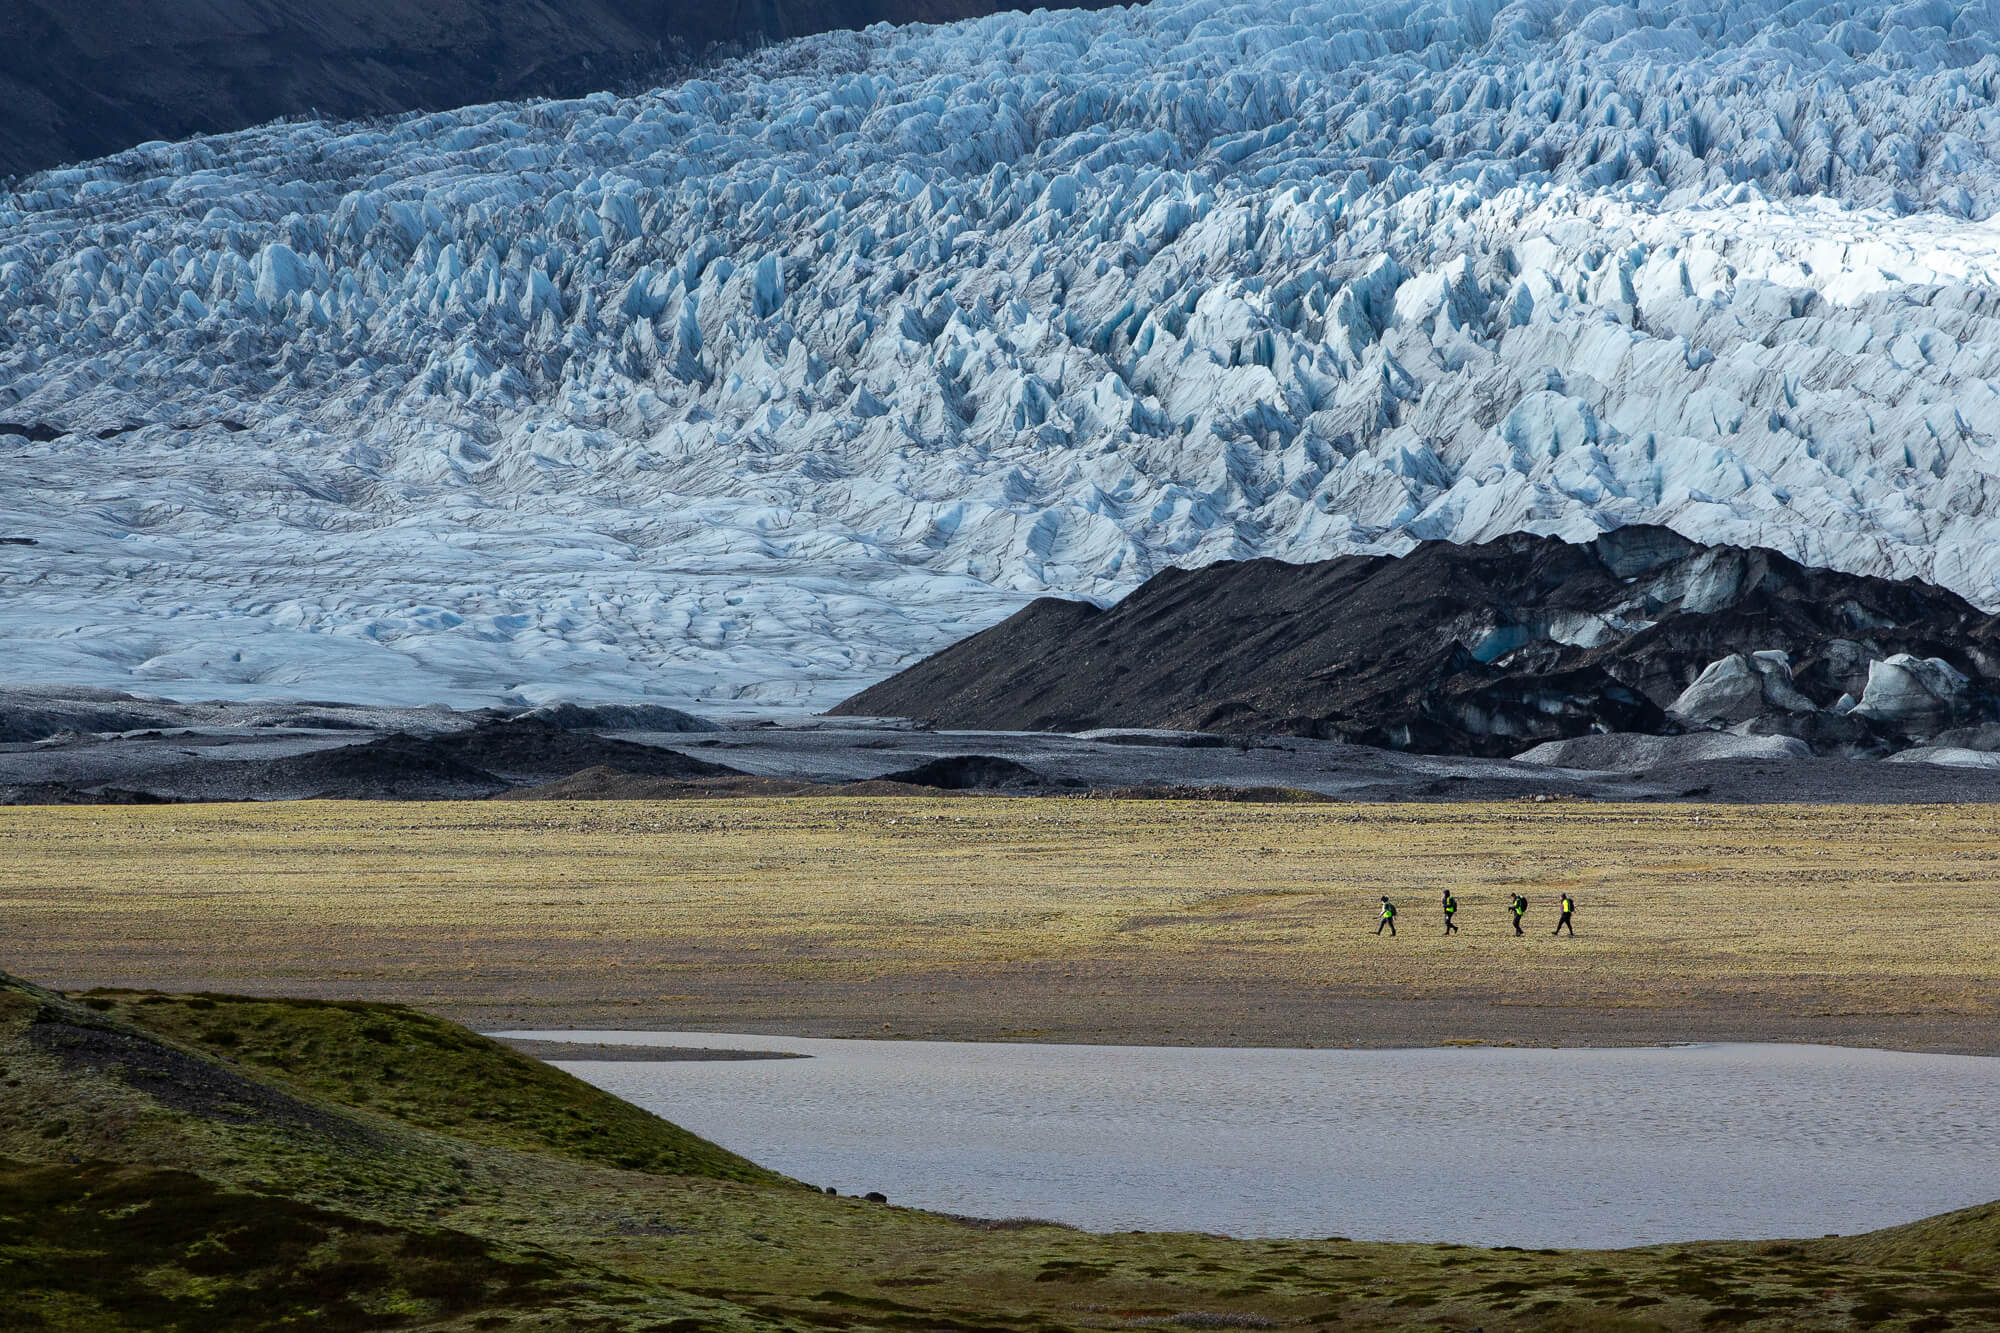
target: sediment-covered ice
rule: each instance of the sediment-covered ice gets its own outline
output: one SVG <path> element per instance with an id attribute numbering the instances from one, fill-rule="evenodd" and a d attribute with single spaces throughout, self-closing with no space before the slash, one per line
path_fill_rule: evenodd
<path id="1" fill-rule="evenodd" d="M 1642 520 L 1858 572 L 1922 576 L 2000 606 L 2000 0 L 1875 3 L 1158 0 L 1139 9 L 1021 15 L 809 39 L 636 98 L 493 106 L 372 125 L 287 124 L 32 177 L 0 200 L 0 422 L 0 535 L 39 543 L 0 546 L 0 675 L 204 695 L 295 694 L 403 702 L 651 695 L 823 704 L 1048 592 L 1112 599 L 1162 567 L 1265 553 L 1300 560 L 1524 529 L 1571 534 Z"/>

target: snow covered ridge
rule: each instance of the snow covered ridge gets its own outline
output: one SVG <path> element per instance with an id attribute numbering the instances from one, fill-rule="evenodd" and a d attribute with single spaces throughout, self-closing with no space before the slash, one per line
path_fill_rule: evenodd
<path id="1" fill-rule="evenodd" d="M 141 687 L 185 696 L 286 694 L 402 702 L 654 695 L 827 704 L 1049 591 L 1114 599 L 1163 566 L 1267 553 L 1299 560 L 1523 529 L 1577 536 L 1625 522 L 1664 522 L 1701 541 L 1764 545 L 1849 572 L 1921 576 L 2000 606 L 2000 105 L 2000 0 L 1889 4 L 1155 3 L 1134 10 L 1024 15 L 809 39 L 641 98 L 482 107 L 370 127 L 287 125 L 133 153 L 28 180 L 0 205 L 0 516 L 0 584 L 6 677 Z"/>

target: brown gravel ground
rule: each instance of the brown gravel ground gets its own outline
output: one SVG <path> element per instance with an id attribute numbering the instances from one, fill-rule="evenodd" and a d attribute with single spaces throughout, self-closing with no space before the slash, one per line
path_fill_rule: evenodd
<path id="1" fill-rule="evenodd" d="M 576 803 L 361 803 L 0 809 L 0 968 L 70 990 L 107 986 L 401 1000 L 485 1029 L 585 1027 L 1132 1043 L 1391 1045 L 1475 1042 L 1571 1045 L 1726 1039 L 1811 1041 L 2000 1054 L 2000 807 L 1978 806 L 1275 805 L 958 798 Z M 1577 938 L 1549 938 L 1560 890 L 1577 894 Z M 1436 900 L 1447 885 L 1460 896 L 1462 934 L 1442 939 Z M 1512 938 L 1504 903 L 1518 889 L 1532 899 L 1526 939 Z M 1373 934 L 1380 893 L 1401 906 L 1401 939 Z"/>

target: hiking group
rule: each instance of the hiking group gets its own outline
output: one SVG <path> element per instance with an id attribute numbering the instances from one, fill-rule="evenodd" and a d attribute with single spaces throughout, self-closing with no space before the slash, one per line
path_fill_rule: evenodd
<path id="1" fill-rule="evenodd" d="M 1565 929 L 1574 938 L 1573 914 L 1576 908 L 1573 897 L 1567 891 L 1560 896 L 1559 918 L 1552 935 L 1560 935 Z M 1455 920 L 1459 907 L 1458 899 L 1447 888 L 1442 895 L 1442 907 L 1445 935 L 1460 933 Z M 1397 933 L 1396 922 L 1398 910 L 1387 895 L 1383 895 L 1376 935 L 1387 931 L 1393 938 Z M 1516 893 L 1510 895 L 1509 910 L 1515 936 L 1525 935 L 1522 924 L 1529 905 L 1526 896 Z"/>

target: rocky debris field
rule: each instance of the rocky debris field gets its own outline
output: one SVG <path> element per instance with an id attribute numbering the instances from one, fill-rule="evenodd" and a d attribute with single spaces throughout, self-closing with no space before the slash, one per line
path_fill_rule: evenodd
<path id="1" fill-rule="evenodd" d="M 1420 754 L 1297 735 L 1117 729 L 1076 734 L 934 729 L 891 718 L 837 718 L 719 722 L 645 713 L 673 729 L 563 730 L 547 719 L 594 717 L 588 708 L 507 715 L 317 705 L 309 717 L 346 726 L 249 725 L 262 704 L 181 706 L 140 699 L 66 699 L 54 690 L 0 690 L 0 721 L 31 732 L 23 717 L 72 719 L 88 709 L 102 722 L 181 715 L 183 725 L 93 732 L 55 731 L 38 740 L 0 743 L 0 804 L 97 805 L 324 798 L 370 800 L 668 800 L 987 795 L 1038 798 L 1251 801 L 1645 801 L 1906 803 L 2000 801 L 2000 766 L 1986 750 L 1923 744 L 1877 759 L 1814 755 L 1795 738 L 1710 730 L 1663 737 L 1620 732 L 1544 744 L 1515 759 Z"/>
<path id="2" fill-rule="evenodd" d="M 903 716 L 944 728 L 1072 731 L 1119 726 L 1302 735 L 1426 753 L 1514 757 L 1571 767 L 1625 770 L 1707 759 L 1774 759 L 1813 754 L 1872 757 L 1924 747 L 1910 757 L 1979 766 L 2000 740 L 2000 621 L 1941 587 L 1807 568 L 1775 551 L 1698 545 L 1666 529 L 1631 526 L 1580 543 L 1516 533 L 1475 547 L 1429 541 L 1402 558 L 1351 556 L 1302 567 L 1264 559 L 1163 573 L 1111 608 L 1047 599 L 843 702 L 833 714 Z"/>

